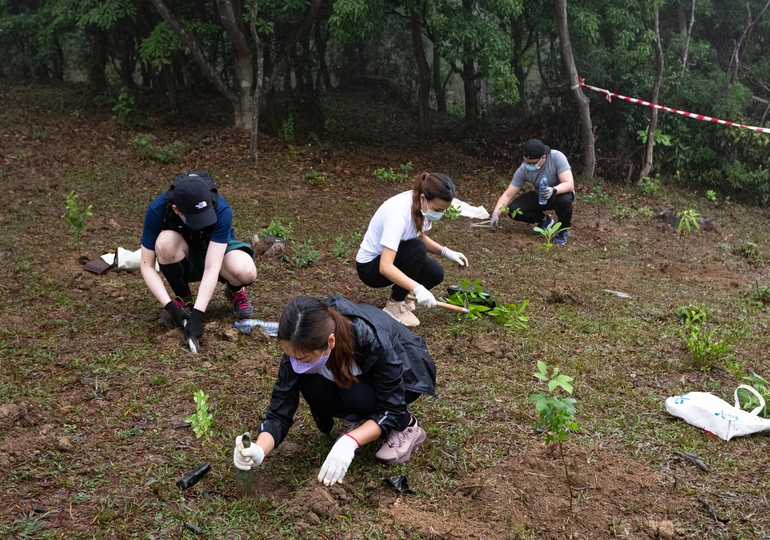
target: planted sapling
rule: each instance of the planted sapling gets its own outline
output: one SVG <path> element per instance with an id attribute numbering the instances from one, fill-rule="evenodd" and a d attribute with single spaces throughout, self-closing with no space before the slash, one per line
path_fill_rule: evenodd
<path id="1" fill-rule="evenodd" d="M 524 329 L 528 327 L 528 315 L 523 312 L 528 305 L 529 300 L 525 300 L 518 304 L 513 303 L 503 306 L 497 306 L 488 312 L 490 316 L 495 317 L 498 323 L 508 328 Z"/>
<path id="2" fill-rule="evenodd" d="M 574 406 L 576 399 L 569 397 L 561 397 L 555 393 L 559 388 L 571 395 L 573 390 L 572 382 L 573 378 L 561 373 L 558 367 L 554 367 L 550 376 L 546 362 L 537 361 L 538 371 L 532 375 L 537 378 L 548 383 L 548 393 L 542 392 L 530 396 L 528 400 L 534 402 L 539 418 L 534 428 L 536 434 L 539 428 L 545 430 L 545 441 L 546 445 L 557 442 L 570 494 L 570 508 L 572 512 L 572 490 L 571 481 L 564 457 L 563 445 L 569 438 L 570 433 L 580 429 L 575 421 L 576 410 Z"/>
<path id="3" fill-rule="evenodd" d="M 185 419 L 185 423 L 190 423 L 194 431 L 197 439 L 203 436 L 209 437 L 212 434 L 211 425 L 213 418 L 213 414 L 209 412 L 208 395 L 203 392 L 200 388 L 193 395 L 196 406 L 196 413 L 189 416 Z"/>
<path id="4" fill-rule="evenodd" d="M 685 236 L 690 234 L 692 228 L 700 229 L 700 225 L 697 219 L 700 214 L 694 210 L 691 209 L 687 210 L 682 210 L 675 215 L 680 219 L 677 230 L 680 234 Z"/>
<path id="5" fill-rule="evenodd" d="M 78 197 L 74 190 L 67 195 L 66 204 L 67 213 L 62 216 L 67 223 L 73 237 L 73 245 L 78 248 L 83 244 L 80 240 L 80 236 L 84 227 L 87 217 L 92 216 L 92 205 L 88 205 L 82 212 L 78 210 L 77 197 Z"/>
<path id="6" fill-rule="evenodd" d="M 546 243 L 538 248 L 539 249 L 547 251 L 550 250 L 553 245 L 553 239 L 559 232 L 568 230 L 570 227 L 562 227 L 561 222 L 555 222 L 548 227 L 544 229 L 540 227 L 535 227 L 534 231 L 540 234 L 545 237 Z"/>

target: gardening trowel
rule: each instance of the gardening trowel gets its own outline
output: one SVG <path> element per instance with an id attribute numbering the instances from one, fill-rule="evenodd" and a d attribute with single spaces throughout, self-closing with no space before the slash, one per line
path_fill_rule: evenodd
<path id="1" fill-rule="evenodd" d="M 251 492 L 254 473 L 253 469 L 245 470 L 235 467 L 236 491 L 240 496 L 248 496 Z M 251 434 L 247 432 L 243 434 L 241 439 L 244 449 L 251 447 Z"/>
<path id="2" fill-rule="evenodd" d="M 187 344 L 192 354 L 198 354 L 200 346 L 196 338 L 192 337 L 191 337 L 187 339 Z M 187 319 L 185 319 L 184 323 L 185 327 L 187 323 Z"/>
<path id="3" fill-rule="evenodd" d="M 463 313 L 469 313 L 470 311 L 468 307 L 458 306 L 444 302 L 438 301 L 435 304 L 439 307 Z M 407 299 L 412 300 L 417 300 L 415 296 L 411 294 L 407 295 Z M 466 305 L 467 303 L 467 297 L 466 299 Z"/>

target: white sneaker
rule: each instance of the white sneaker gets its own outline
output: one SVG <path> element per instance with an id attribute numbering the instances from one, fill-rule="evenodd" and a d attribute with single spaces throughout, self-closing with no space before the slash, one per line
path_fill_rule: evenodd
<path id="1" fill-rule="evenodd" d="M 407 306 L 405 301 L 395 302 L 388 300 L 383 310 L 397 320 L 404 324 L 405 326 L 410 327 L 416 326 L 420 324 L 419 320 L 410 310 Z"/>

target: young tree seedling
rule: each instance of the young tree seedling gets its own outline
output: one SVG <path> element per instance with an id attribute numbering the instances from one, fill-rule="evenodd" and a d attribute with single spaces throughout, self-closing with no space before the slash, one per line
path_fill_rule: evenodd
<path id="1" fill-rule="evenodd" d="M 78 209 L 77 196 L 74 190 L 67 195 L 66 204 L 67 213 L 62 216 L 67 223 L 73 236 L 73 246 L 79 248 L 82 244 L 80 237 L 87 218 L 92 215 L 92 205 L 88 205 L 81 213 Z"/>
<path id="2" fill-rule="evenodd" d="M 203 436 L 207 438 L 212 434 L 211 425 L 213 418 L 213 414 L 209 412 L 209 406 L 208 401 L 209 395 L 205 394 L 202 389 L 198 389 L 193 395 L 194 400 L 196 404 L 196 413 L 189 416 L 185 419 L 185 423 L 190 423 L 194 431 L 197 439 Z"/>

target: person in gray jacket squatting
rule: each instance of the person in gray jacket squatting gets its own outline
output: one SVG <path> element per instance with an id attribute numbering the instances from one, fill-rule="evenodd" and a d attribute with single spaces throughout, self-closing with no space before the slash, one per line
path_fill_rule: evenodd
<path id="1" fill-rule="evenodd" d="M 547 146 L 537 139 L 530 139 L 522 145 L 523 162 L 516 171 L 509 186 L 497 201 L 490 223 L 493 227 L 498 225 L 502 206 L 507 205 L 509 216 L 519 208 L 520 212 L 515 216 L 514 220 L 537 224 L 542 229 L 546 229 L 554 223 L 552 218 L 543 212 L 546 210 L 554 210 L 562 229 L 570 228 L 573 210 L 574 190 L 574 181 L 570 166 L 564 154 Z M 547 202 L 544 206 L 539 203 L 539 182 L 543 174 L 546 175 L 548 186 L 545 195 Z M 557 244 L 566 244 L 568 231 L 562 230 L 552 240 Z M 514 199 L 526 182 L 532 184 L 536 188 Z"/>
<path id="2" fill-rule="evenodd" d="M 309 296 L 297 296 L 286 306 L 280 320 L 277 338 L 284 352 L 273 388 L 269 410 L 257 429 L 259 433 L 254 443 L 245 449 L 240 436 L 236 438 L 233 458 L 236 468 L 247 470 L 260 465 L 267 454 L 283 441 L 292 425 L 301 395 L 308 403 L 317 427 L 327 435 L 331 433 L 335 417 L 349 421 L 348 431 L 336 441 L 321 467 L 317 480 L 328 486 L 342 481 L 358 448 L 379 438 L 386 440 L 374 457 L 383 462 L 400 463 L 408 460 L 413 450 L 426 439 L 425 432 L 406 408 L 424 394 L 435 395 L 436 369 L 423 338 L 412 333 L 402 324 L 383 311 L 370 305 L 355 304 L 337 295 L 323 301 Z"/>

